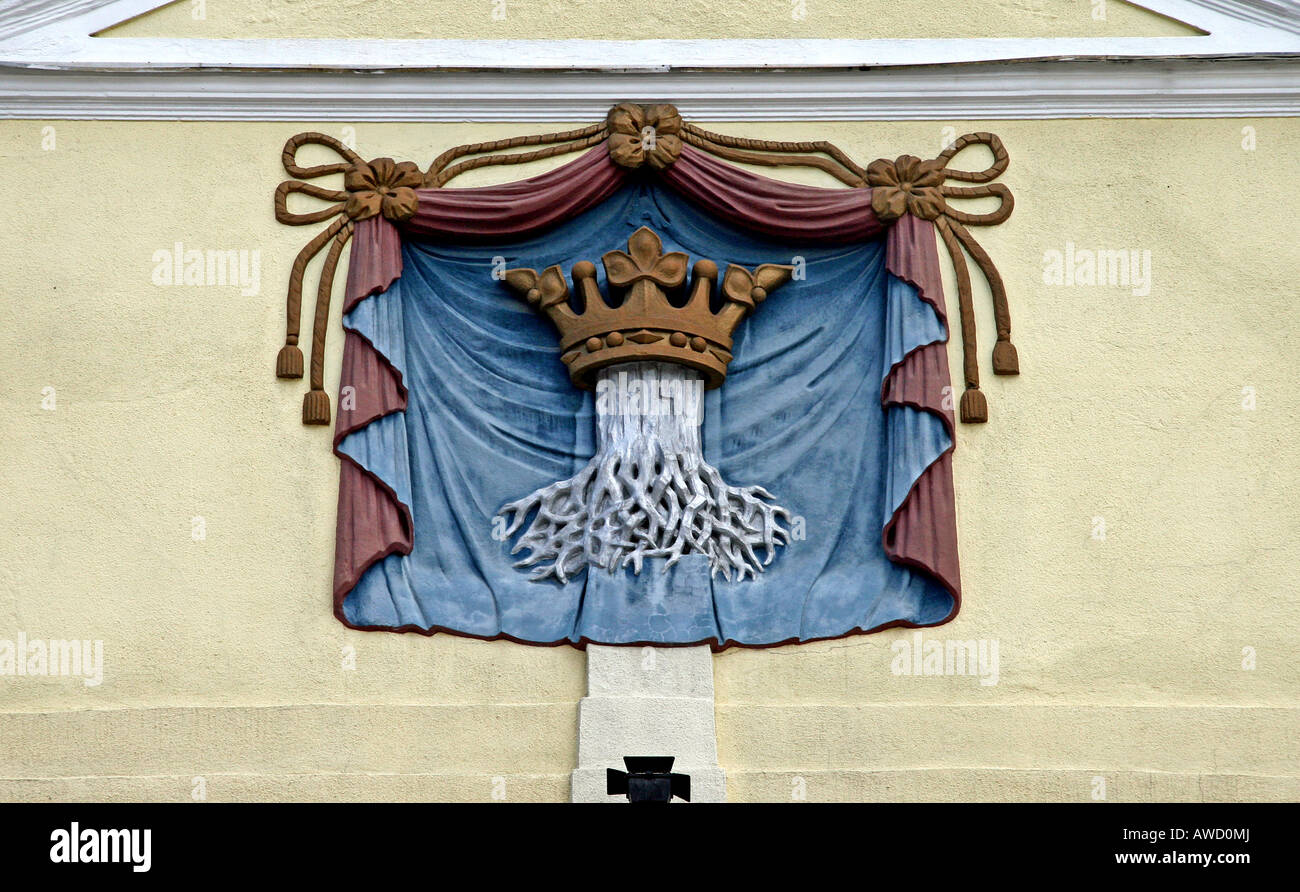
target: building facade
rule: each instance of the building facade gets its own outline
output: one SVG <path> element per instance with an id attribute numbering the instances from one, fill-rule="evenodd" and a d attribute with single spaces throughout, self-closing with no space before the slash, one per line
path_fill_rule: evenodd
<path id="1" fill-rule="evenodd" d="M 6 3 L 0 33 L 0 144 L 13 178 L 10 235 L 0 247 L 5 413 L 0 482 L 0 633 L 14 658 L 0 683 L 0 798 L 13 799 L 565 801 L 618 750 L 598 747 L 648 715 L 729 801 L 962 800 L 1293 800 L 1300 794 L 1294 584 L 1300 475 L 1291 444 L 1300 416 L 1289 346 L 1297 329 L 1296 148 L 1300 135 L 1300 13 L 1285 3 L 1064 0 L 887 3 L 828 0 L 651 4 L 518 2 L 186 2 Z M 304 130 L 329 134 L 361 155 L 427 164 L 451 146 L 580 128 L 622 101 L 671 103 L 700 128 L 754 140 L 831 142 L 859 164 L 906 154 L 933 159 L 963 133 L 995 132 L 1007 150 L 1015 213 L 977 236 L 999 269 L 1013 315 L 1021 375 L 999 378 L 979 351 L 990 423 L 956 426 L 953 467 L 963 609 L 946 625 L 755 649 L 607 651 L 349 629 L 330 612 L 340 467 L 326 429 L 299 425 L 301 390 L 269 374 L 284 338 L 284 292 L 304 236 L 272 212 L 285 140 Z M 346 251 L 330 308 L 324 389 L 338 399 Z M 465 171 L 456 186 L 501 184 L 559 168 L 559 157 Z M 840 186 L 817 168 L 743 168 L 804 186 Z M 988 283 L 975 276 L 973 310 L 981 333 L 996 330 Z M 946 257 L 941 268 L 952 321 L 959 284 Z M 645 663 L 673 668 L 666 688 L 646 681 Z M 963 368 L 960 339 L 948 341 L 949 367 Z"/>

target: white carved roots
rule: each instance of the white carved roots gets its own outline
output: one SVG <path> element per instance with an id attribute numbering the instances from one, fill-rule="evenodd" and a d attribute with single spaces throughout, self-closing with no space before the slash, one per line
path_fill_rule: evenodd
<path id="1" fill-rule="evenodd" d="M 589 565 L 613 571 L 630 565 L 638 575 L 646 558 L 666 558 L 665 570 L 687 554 L 707 554 L 712 574 L 743 579 L 757 574 L 775 558 L 777 544 L 787 544 L 790 536 L 779 520 L 792 520 L 788 510 L 770 502 L 774 497 L 761 486 L 735 487 L 728 485 L 717 470 L 704 461 L 699 436 L 702 407 L 702 382 L 699 372 L 671 363 L 642 362 L 622 364 L 601 370 L 597 388 L 597 455 L 577 474 L 503 506 L 497 514 L 508 522 L 504 538 L 511 538 L 535 512 L 534 518 L 511 552 L 531 551 L 516 567 L 535 567 L 532 579 L 554 577 L 563 583 Z"/>

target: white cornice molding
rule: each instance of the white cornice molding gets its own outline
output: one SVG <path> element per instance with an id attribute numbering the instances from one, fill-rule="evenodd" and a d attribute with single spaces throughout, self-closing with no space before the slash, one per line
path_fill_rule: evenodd
<path id="1" fill-rule="evenodd" d="M 249 70 L 324 70 L 361 72 L 491 70 L 531 71 L 552 70 L 670 71 L 893 67 L 1007 61 L 1088 59 L 1199 58 L 1300 55 L 1300 34 L 1258 29 L 1247 42 L 1222 35 L 1110 38 L 847 39 L 603 40 L 303 40 L 215 40 L 143 38 L 90 38 L 85 41 L 48 40 L 34 35 L 0 45 L 0 65 L 71 71 L 226 69 Z"/>
<path id="2" fill-rule="evenodd" d="M 612 101 L 668 99 L 702 120 L 810 119 L 823 120 L 1115 117 L 1269 116 L 1300 114 L 1300 7 L 1292 0 L 1146 0 L 1140 5 L 1208 32 L 1200 37 L 1046 39 L 510 41 L 468 40 L 230 40 L 94 38 L 88 35 L 162 5 L 156 0 L 0 0 L 0 117 L 106 119 L 587 121 L 599 117 Z"/>
<path id="3" fill-rule="evenodd" d="M 959 76 L 951 67 L 842 71 L 805 71 L 614 73 L 549 72 L 391 73 L 380 76 L 321 72 L 51 73 L 0 69 L 0 117 L 39 119 L 559 122 L 598 120 L 615 101 L 671 101 L 697 120 L 892 120 L 1035 119 L 1073 117 L 1167 117 L 1300 116 L 1300 65 L 1287 60 L 1147 61 L 1122 63 L 1094 61 L 1009 63 L 962 66 Z"/>

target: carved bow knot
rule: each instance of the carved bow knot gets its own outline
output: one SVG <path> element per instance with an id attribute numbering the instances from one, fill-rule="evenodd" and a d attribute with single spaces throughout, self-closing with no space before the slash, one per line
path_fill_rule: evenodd
<path id="1" fill-rule="evenodd" d="M 946 205 L 941 189 L 945 179 L 946 159 L 923 160 L 911 155 L 902 155 L 893 162 L 883 158 L 872 162 L 867 169 L 867 182 L 872 188 L 872 208 L 878 218 L 883 221 L 895 219 L 907 213 L 924 220 L 935 220 L 945 213 Z"/>
<path id="2" fill-rule="evenodd" d="M 611 160 L 622 167 L 637 168 L 647 163 L 656 170 L 662 170 L 675 162 L 681 153 L 682 143 L 680 136 L 682 121 L 676 107 L 666 104 L 643 106 L 630 103 L 621 103 L 609 111 L 607 122 L 610 133 L 609 148 Z"/>
<path id="3" fill-rule="evenodd" d="M 354 220 L 363 220 L 382 214 L 386 219 L 396 222 L 405 221 L 415 214 L 418 204 L 415 188 L 423 185 L 423 175 L 414 162 L 395 162 L 389 157 L 374 159 L 368 163 L 356 161 L 346 170 L 344 183 L 347 193 L 346 214 Z"/>

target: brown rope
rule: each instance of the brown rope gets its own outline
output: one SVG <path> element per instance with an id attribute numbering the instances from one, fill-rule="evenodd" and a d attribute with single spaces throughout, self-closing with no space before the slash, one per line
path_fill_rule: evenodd
<path id="1" fill-rule="evenodd" d="M 996 178 L 1006 171 L 1009 165 L 1009 155 L 998 136 L 988 132 L 977 132 L 961 136 L 936 157 L 946 164 L 962 150 L 971 145 L 979 144 L 988 145 L 994 156 L 994 163 L 982 171 L 966 171 L 946 166 L 944 171 L 949 178 L 965 182 L 986 183 Z"/>
<path id="2" fill-rule="evenodd" d="M 683 133 L 700 138 L 709 143 L 727 148 L 791 154 L 802 154 L 823 153 L 838 162 L 848 174 L 856 177 L 856 183 L 842 177 L 836 177 L 851 185 L 861 185 L 865 178 L 867 172 L 838 147 L 828 141 L 809 141 L 801 142 L 779 141 L 739 137 L 711 132 L 692 124 L 683 124 Z"/>
<path id="3" fill-rule="evenodd" d="M 1010 341 L 1011 331 L 1010 315 L 1004 285 L 1000 275 L 987 252 L 978 244 L 968 230 L 958 221 L 950 219 L 949 224 L 952 231 L 980 268 L 989 284 L 993 303 L 997 336 L 993 357 L 994 374 L 1005 375 L 1015 375 L 1019 373 L 1018 358 L 1014 346 Z"/>
<path id="4" fill-rule="evenodd" d="M 523 136 L 453 147 L 444 152 L 434 160 L 425 176 L 425 187 L 435 188 L 444 184 L 457 174 L 452 172 L 442 176 L 445 167 L 452 161 L 461 157 L 536 145 L 586 140 L 594 135 L 599 137 L 592 142 L 584 142 L 576 147 L 538 156 L 547 157 L 584 147 L 604 138 L 606 128 L 604 122 L 568 131 L 554 133 Z M 524 163 L 521 161 L 503 161 L 491 163 Z"/>
<path id="5" fill-rule="evenodd" d="M 790 154 L 767 154 L 730 147 L 716 143 L 686 128 L 681 137 L 692 145 L 723 159 L 739 163 L 747 163 L 766 166 L 801 166 L 821 169 L 850 187 L 859 187 L 865 185 L 863 177 L 846 169 L 831 159 L 812 155 Z"/>
<path id="6" fill-rule="evenodd" d="M 328 135 L 313 131 L 296 134 L 287 140 L 282 153 L 282 165 L 290 176 L 302 179 L 311 179 L 317 177 L 346 171 L 352 164 L 362 162 L 361 157 L 339 140 Z M 296 151 L 305 144 L 317 144 L 329 147 L 348 160 L 319 165 L 308 168 L 299 167 L 296 162 Z"/>
<path id="7" fill-rule="evenodd" d="M 972 214 L 960 211 L 948 204 L 945 214 L 952 219 L 970 225 L 994 225 L 1005 221 L 1014 210 L 1014 200 L 1010 190 L 1003 184 L 998 183 L 976 187 L 955 187 L 943 186 L 940 191 L 945 198 L 975 198 L 995 196 L 999 198 L 1001 202 L 998 208 L 994 211 L 982 214 Z"/>
<path id="8" fill-rule="evenodd" d="M 329 312 L 335 272 L 343 248 L 351 236 L 355 225 L 348 219 L 337 232 L 328 252 L 321 271 L 317 294 L 312 340 L 310 372 L 310 391 L 304 396 L 303 413 L 303 424 L 326 425 L 330 420 L 330 400 L 323 388 L 324 354 L 328 328 Z"/>
<path id="9" fill-rule="evenodd" d="M 426 175 L 425 186 L 433 188 L 439 188 L 455 177 L 470 170 L 491 166 L 519 164 L 582 150 L 598 143 L 607 138 L 603 128 L 597 132 L 579 140 L 523 153 L 486 155 L 464 161 L 454 165 L 430 179 Z"/>
<path id="10" fill-rule="evenodd" d="M 344 215 L 350 193 L 296 180 L 287 180 L 278 185 L 274 194 L 275 219 L 286 225 L 308 225 L 335 218 L 333 222 L 309 241 L 298 253 L 291 268 L 286 300 L 286 342 L 277 355 L 276 370 L 277 377 L 289 379 L 303 378 L 304 358 L 299 344 L 304 276 L 309 264 L 332 239 L 319 284 L 312 346 L 311 389 L 304 398 L 303 421 L 309 424 L 326 424 L 329 419 L 329 400 L 323 389 L 323 355 L 326 326 L 322 320 L 322 310 L 327 323 L 329 295 L 342 247 L 351 236 L 353 223 Z M 359 155 L 336 138 L 317 132 L 303 132 L 290 137 L 285 143 L 280 161 L 289 176 L 307 179 L 346 172 L 355 165 L 364 163 Z M 344 160 L 306 167 L 299 165 L 296 156 L 300 147 L 311 144 L 321 145 L 333 150 Z M 327 207 L 305 213 L 291 212 L 288 208 L 288 197 L 296 193 L 331 202 Z"/>
<path id="11" fill-rule="evenodd" d="M 988 133 L 973 133 L 960 137 L 934 159 L 926 162 L 908 154 L 893 161 L 881 158 L 868 166 L 866 178 L 872 189 L 872 206 L 880 220 L 891 220 L 907 213 L 933 222 L 951 258 L 956 276 L 966 389 L 961 400 L 961 419 L 966 423 L 988 421 L 987 397 L 980 391 L 972 285 L 966 254 L 972 258 L 990 285 L 997 335 L 992 357 L 994 374 L 1009 375 L 1019 374 L 1018 356 L 1011 340 L 1010 314 L 1004 284 L 991 258 L 966 227 L 970 225 L 995 225 L 1008 219 L 1014 207 L 1013 195 L 1004 184 L 989 182 L 1007 169 L 1010 158 L 998 137 Z M 995 159 L 984 171 L 966 171 L 951 166 L 952 159 L 965 147 L 977 144 L 988 145 Z M 986 213 L 971 213 L 952 207 L 951 199 L 978 199 L 991 197 L 999 199 L 998 207 Z M 949 186 L 949 180 L 980 184 L 973 186 Z"/>
<path id="12" fill-rule="evenodd" d="M 298 345 L 299 339 L 303 280 L 307 265 L 320 251 L 327 242 L 349 224 L 346 218 L 340 218 L 323 230 L 301 249 L 292 265 L 288 289 L 286 315 L 286 341 L 278 356 L 276 373 L 279 378 L 301 378 L 303 374 L 303 355 Z"/>
<path id="13" fill-rule="evenodd" d="M 957 281 L 960 326 L 962 338 L 963 366 L 965 389 L 960 402 L 960 416 L 963 423 L 982 423 L 988 420 L 987 400 L 979 389 L 979 375 L 977 355 L 976 326 L 973 308 L 971 280 L 960 242 L 954 234 L 950 222 L 941 215 L 934 222 L 952 260 Z"/>
<path id="14" fill-rule="evenodd" d="M 945 213 L 951 232 L 976 262 L 989 284 L 992 298 L 997 336 L 992 359 L 994 373 L 1000 375 L 1019 375 L 1018 354 L 1011 340 L 1011 326 L 1009 306 L 1003 281 L 991 258 L 965 226 L 972 225 L 995 225 L 1007 220 L 1014 208 L 1014 198 L 1005 184 L 988 182 L 1006 171 L 1009 165 L 1009 155 L 998 136 L 987 132 L 978 132 L 961 136 L 937 157 L 946 164 L 943 173 L 947 179 L 984 184 L 972 187 L 942 186 L 940 190 L 945 199 Z M 964 171 L 950 166 L 951 159 L 963 149 L 976 143 L 988 146 L 994 157 L 993 163 L 982 171 Z M 993 211 L 980 214 L 967 213 L 954 208 L 947 202 L 947 198 L 977 198 L 997 196 L 1000 205 Z"/>
<path id="15" fill-rule="evenodd" d="M 323 221 L 343 211 L 348 195 L 345 191 L 325 189 L 315 185 L 298 181 L 290 180 L 279 183 L 274 194 L 276 221 L 289 225 L 305 225 Z M 319 210 L 303 214 L 290 212 L 287 207 L 287 200 L 290 193 L 300 193 L 338 203 Z"/>

